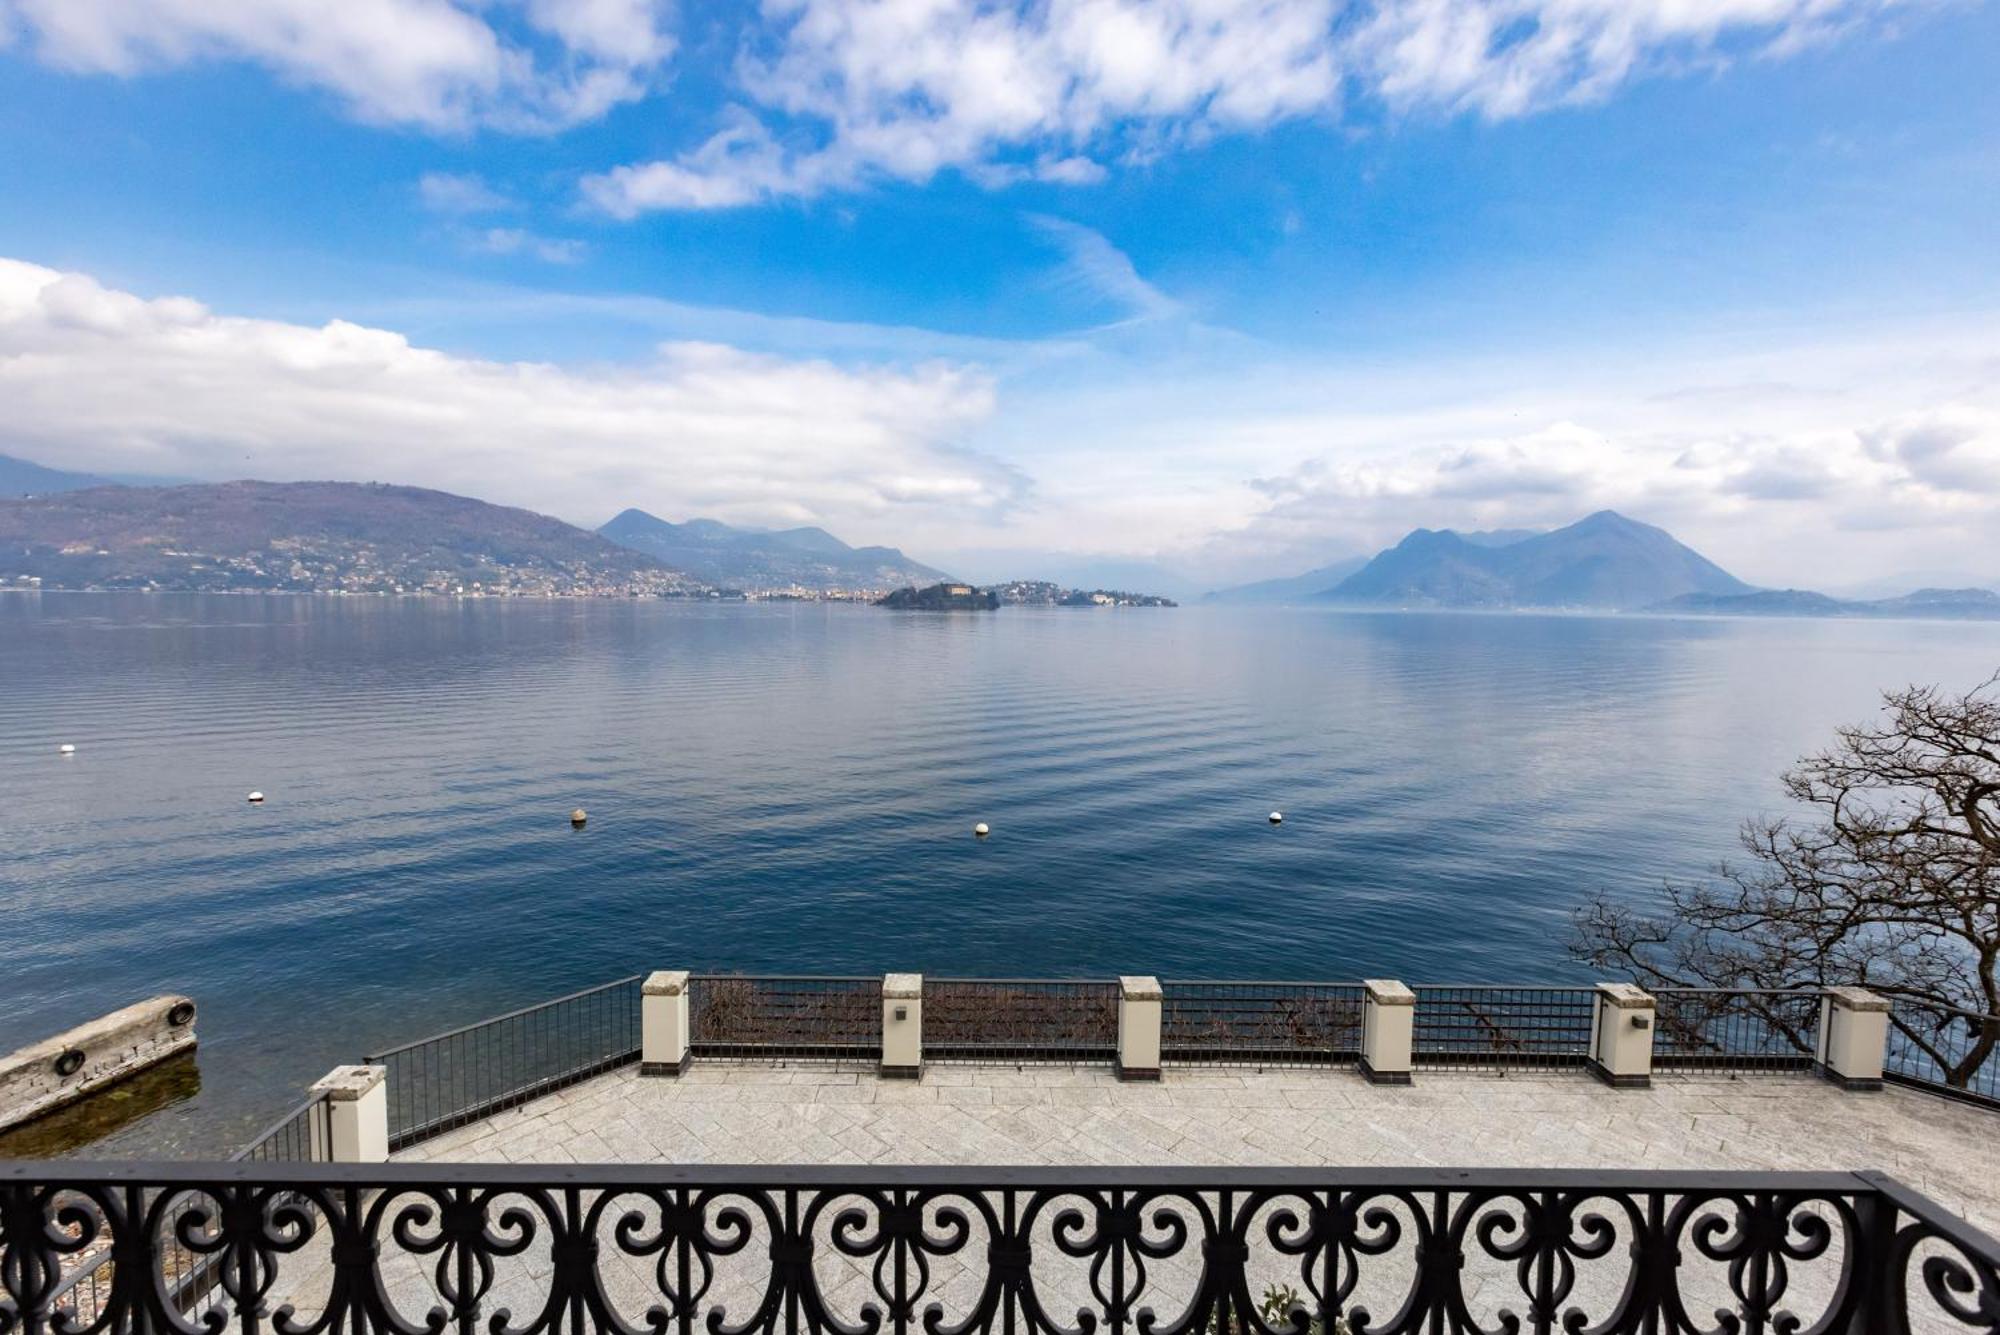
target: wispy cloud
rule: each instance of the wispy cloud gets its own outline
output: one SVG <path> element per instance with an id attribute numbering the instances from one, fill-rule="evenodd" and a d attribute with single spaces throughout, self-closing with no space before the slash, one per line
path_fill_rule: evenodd
<path id="1" fill-rule="evenodd" d="M 517 228 L 494 227 L 472 235 L 469 247 L 480 253 L 503 256 L 525 255 L 547 263 L 568 265 L 581 262 L 589 253 L 589 244 L 579 239 L 546 237 L 525 229 Z"/>
<path id="2" fill-rule="evenodd" d="M 515 201 L 493 188 L 479 175 L 467 173 L 429 172 L 420 177 L 417 187 L 419 200 L 426 210 L 443 215 L 464 216 L 501 212 L 515 207 Z"/>
<path id="3" fill-rule="evenodd" d="M 1067 258 L 1062 272 L 1069 285 L 1115 305 L 1123 315 L 1137 319 L 1162 319 L 1182 314 L 1183 305 L 1140 276 L 1129 256 L 1096 231 L 1071 221 L 1047 215 L 1028 215 L 1031 226 L 1062 250 Z"/>

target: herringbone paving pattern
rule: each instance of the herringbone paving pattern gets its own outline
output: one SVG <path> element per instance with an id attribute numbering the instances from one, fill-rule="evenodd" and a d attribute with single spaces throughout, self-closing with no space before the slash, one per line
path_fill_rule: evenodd
<path id="1" fill-rule="evenodd" d="M 633 1069 L 614 1072 L 424 1143 L 397 1157 L 414 1161 L 1166 1165 L 1517 1166 L 1726 1169 L 1883 1169 L 1993 1231 L 2000 1228 L 2000 1114 L 1907 1090 L 1847 1094 L 1810 1075 L 1658 1075 L 1650 1091 L 1611 1090 L 1581 1073 L 1507 1077 L 1420 1071 L 1413 1087 L 1372 1086 L 1351 1072 L 1170 1071 L 1158 1084 L 1122 1083 L 1102 1068 L 932 1066 L 920 1082 L 881 1080 L 870 1071 L 719 1064 L 698 1064 L 680 1078 L 642 1078 Z"/>

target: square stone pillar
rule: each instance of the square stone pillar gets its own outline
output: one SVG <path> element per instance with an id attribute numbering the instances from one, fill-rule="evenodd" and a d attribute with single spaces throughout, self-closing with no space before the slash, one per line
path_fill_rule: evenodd
<path id="1" fill-rule="evenodd" d="M 879 1072 L 883 1077 L 920 1079 L 922 1064 L 922 975 L 914 973 L 893 973 L 885 975 L 882 988 L 882 1056 Z"/>
<path id="2" fill-rule="evenodd" d="M 325 1154 L 329 1161 L 341 1163 L 382 1163 L 389 1158 L 389 1140 L 385 1066 L 342 1065 L 335 1068 L 308 1091 L 325 1099 L 327 1109 Z M 321 1152 L 320 1136 L 314 1135 L 314 1152 Z"/>
<path id="3" fill-rule="evenodd" d="M 1821 1015 L 1821 1072 L 1846 1090 L 1880 1090 L 1883 1084 L 1891 1004 L 1887 999 L 1859 987 L 1830 987 L 1823 993 Z"/>
<path id="4" fill-rule="evenodd" d="M 1365 998 L 1363 1014 L 1361 1072 L 1372 1084 L 1412 1084 L 1415 993 L 1399 980 L 1364 979 Z"/>
<path id="5" fill-rule="evenodd" d="M 1149 976 L 1120 976 L 1119 983 L 1117 1074 L 1119 1079 L 1158 1081 L 1161 1077 L 1163 991 L 1156 977 Z"/>
<path id="6" fill-rule="evenodd" d="M 1645 1088 L 1650 1086 L 1656 1014 L 1656 999 L 1636 985 L 1625 983 L 1599 983 L 1597 989 L 1593 1047 L 1589 1067 L 1593 1074 L 1613 1088 Z"/>
<path id="7" fill-rule="evenodd" d="M 641 1031 L 642 1045 L 640 1071 L 641 1076 L 678 1076 L 686 1070 L 690 1061 L 689 973 L 684 970 L 654 971 L 643 981 L 641 991 Z"/>

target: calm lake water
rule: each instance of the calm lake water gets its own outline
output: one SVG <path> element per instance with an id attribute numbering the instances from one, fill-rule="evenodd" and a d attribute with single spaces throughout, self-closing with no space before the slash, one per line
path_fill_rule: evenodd
<path id="1" fill-rule="evenodd" d="M 1780 805 L 1779 770 L 1911 679 L 1968 687 L 2000 666 L 2000 625 L 1203 610 L 907 615 L 853 607 L 0 594 L 0 1047 L 16 1046 L 155 991 L 184 990 L 201 1002 L 200 1093 L 112 1136 L 92 1152 L 230 1150 L 336 1061 L 568 990 L 648 968 L 1186 977 L 1400 977 L 1417 982 L 1588 980 L 1562 949 L 1569 910 L 1600 887 L 1641 902 L 1730 851 L 1741 818 Z"/>

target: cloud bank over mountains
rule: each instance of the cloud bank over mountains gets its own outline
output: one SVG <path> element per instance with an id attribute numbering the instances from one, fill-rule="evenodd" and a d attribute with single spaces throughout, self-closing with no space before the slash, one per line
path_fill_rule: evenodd
<path id="1" fill-rule="evenodd" d="M 885 516 L 910 507 L 966 522 L 1015 504 L 1026 484 L 1014 470 L 956 446 L 966 426 L 992 413 L 993 386 L 978 370 L 939 364 L 874 369 L 763 357 L 712 344 L 668 343 L 645 365 L 583 370 L 538 363 L 475 360 L 413 345 L 397 332 L 335 320 L 318 327 L 221 315 L 186 297 L 147 299 L 104 287 L 89 277 L 0 258 L 0 390 L 8 449 L 79 470 L 226 479 L 394 481 L 454 491 L 593 523 L 638 499 L 674 513 L 809 519 L 837 515 L 877 528 L 896 524 Z"/>
<path id="2" fill-rule="evenodd" d="M 1842 391 L 1824 373 L 1824 399 L 1814 406 L 1781 391 L 1717 424 L 1716 418 L 1661 402 L 1623 404 L 1610 399 L 1564 405 L 1578 414 L 1509 433 L 1498 422 L 1451 437 L 1441 419 L 1432 444 L 1410 440 L 1379 453 L 1358 439 L 1369 433 L 1366 423 L 1320 424 L 1356 443 L 1309 457 L 1290 469 L 1253 481 L 1260 505 L 1230 542 L 1269 551 L 1269 560 L 1322 550 L 1326 533 L 1354 534 L 1362 550 L 1419 526 L 1468 530 L 1553 527 L 1600 508 L 1637 512 L 1662 525 L 1694 535 L 1764 581 L 1803 580 L 1818 562 L 1853 560 L 1864 572 L 1870 560 L 1909 563 L 1923 550 L 1981 561 L 1997 557 L 1986 537 L 2000 521 L 2000 388 L 1959 396 L 1940 386 L 1891 385 L 1890 366 L 1916 378 L 1939 349 L 1892 349 L 1883 380 Z M 1927 388 L 1945 405 L 1920 408 Z"/>
<path id="3" fill-rule="evenodd" d="M 1499 369 L 1415 363 L 1399 368 L 1172 366 L 1093 378 L 1088 432 L 1049 427 L 1080 410 L 1062 389 L 975 360 L 854 363 L 762 355 L 711 343 L 669 342 L 640 364 L 581 368 L 469 358 L 415 345 L 398 332 L 335 320 L 316 326 L 221 315 L 186 297 L 146 299 L 38 265 L 0 259 L 0 398 L 10 406 L 5 448 L 50 465 L 103 473 L 392 481 L 460 491 L 593 525 L 626 506 L 754 524 L 817 524 L 942 562 L 964 549 L 1079 550 L 1157 559 L 1219 579 L 1309 567 L 1326 554 L 1375 550 L 1413 527 L 1543 528 L 1609 507 L 1667 526 L 1763 583 L 1989 555 L 2000 520 L 2000 368 L 1992 321 L 1668 362 L 1647 358 L 1621 374 L 1585 379 L 1557 364 Z"/>

